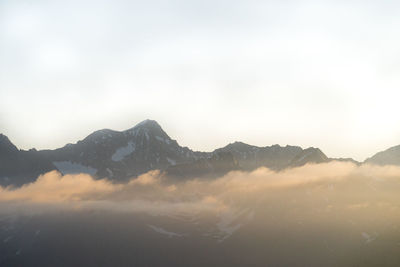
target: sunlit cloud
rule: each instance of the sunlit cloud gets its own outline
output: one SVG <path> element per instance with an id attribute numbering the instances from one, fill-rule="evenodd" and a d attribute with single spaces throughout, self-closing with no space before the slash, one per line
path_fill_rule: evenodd
<path id="1" fill-rule="evenodd" d="M 314 198 L 314 208 L 321 206 L 343 210 L 370 209 L 378 205 L 392 209 L 399 203 L 400 199 L 395 193 L 400 187 L 400 167 L 367 165 L 357 166 L 351 163 L 337 162 L 320 164 L 311 164 L 276 173 L 264 167 L 251 172 L 234 171 L 216 179 L 199 178 L 186 181 L 173 182 L 160 171 L 152 171 L 135 178 L 124 184 L 116 184 L 105 179 L 97 180 L 86 174 L 64 175 L 54 171 L 39 176 L 36 181 L 18 188 L 0 188 L 0 206 L 59 206 L 83 209 L 102 209 L 129 212 L 145 212 L 153 214 L 213 212 L 226 212 L 244 208 L 254 207 L 262 203 L 266 204 L 286 202 L 296 196 L 298 203 L 305 205 Z"/>

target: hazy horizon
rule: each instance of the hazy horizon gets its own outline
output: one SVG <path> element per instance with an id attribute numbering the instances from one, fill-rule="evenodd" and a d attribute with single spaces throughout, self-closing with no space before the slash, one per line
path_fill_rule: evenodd
<path id="1" fill-rule="evenodd" d="M 146 118 L 157 120 L 167 133 L 183 145 L 199 151 L 209 151 L 235 141 L 261 146 L 276 144 L 320 147 L 329 157 L 351 157 L 361 161 L 377 152 L 400 143 L 400 123 L 395 117 L 400 96 L 398 71 L 400 67 L 399 39 L 398 34 L 400 4 L 395 1 L 287 1 L 167 1 L 113 1 L 88 1 L 48 2 L 2 1 L 0 21 L 0 131 L 7 135 L 20 148 L 55 148 L 81 139 L 93 131 L 104 128 L 123 130 Z"/>
<path id="2" fill-rule="evenodd" d="M 53 147 L 45 147 L 41 148 L 33 147 L 23 148 L 19 147 L 15 142 L 14 143 L 12 137 L 8 136 L 7 136 L 13 144 L 17 146 L 18 149 L 23 149 L 27 150 L 32 149 L 44 150 L 49 149 L 55 149 L 63 147 L 68 144 L 75 143 L 83 139 L 92 133 L 92 132 L 85 134 L 80 138 L 77 140 L 69 142 L 59 146 Z M 220 146 L 212 148 L 211 149 L 206 151 L 204 150 L 197 150 L 193 149 L 190 145 L 184 145 L 193 150 L 196 151 L 207 152 L 211 152 L 215 150 L 216 149 L 223 147 L 231 143 L 237 142 L 241 142 L 246 143 L 241 140 L 236 140 L 232 141 L 228 142 L 230 143 L 221 144 Z M 144 121 L 150 120 L 152 119 L 146 119 L 136 123 L 130 127 L 122 129 L 118 129 L 102 128 L 94 130 L 95 131 L 106 129 L 114 130 L 115 131 L 124 131 L 128 130 Z M 260 145 L 256 145 L 251 143 L 247 143 L 247 144 L 262 147 L 270 146 L 278 144 L 278 145 L 283 146 L 289 145 L 290 146 L 301 146 L 297 144 L 279 144 L 279 143 Z M 364 160 L 369 158 L 381 151 L 377 151 L 372 154 L 366 157 L 365 159 L 361 160 L 354 159 L 360 162 L 363 162 Z M 327 155 L 328 157 L 335 158 L 350 158 L 349 156 L 331 157 L 328 153 Z M 164 125 L 160 125 L 163 129 L 165 131 Z M 314 147 L 322 149 L 319 147 L 313 146 L 311 145 L 310 147 Z M 176 140 L 178 143 L 182 145 L 179 140 Z M 171 136 L 169 136 L 173 139 L 175 137 Z M 388 147 L 382 150 L 382 151 L 387 149 Z M 303 147 L 301 147 L 304 148 L 304 149 L 309 147 Z M 169 134 L 168 132 L 165 133 Z M 1 131 L 0 134 L 2 134 Z"/>

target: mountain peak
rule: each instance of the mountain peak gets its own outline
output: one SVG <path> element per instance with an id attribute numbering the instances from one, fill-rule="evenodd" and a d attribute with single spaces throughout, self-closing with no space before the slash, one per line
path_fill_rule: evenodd
<path id="1" fill-rule="evenodd" d="M 329 161 L 328 157 L 318 148 L 310 147 L 306 149 L 305 149 L 296 156 L 292 161 L 290 165 L 294 167 L 302 166 L 308 163 L 320 163 L 327 162 Z"/>
<path id="2" fill-rule="evenodd" d="M 390 164 L 391 165 L 400 165 L 400 145 L 398 145 L 385 150 L 386 151 L 379 152 L 372 156 L 372 157 L 365 160 L 365 163 L 371 163 L 379 165 L 386 165 Z"/>
<path id="3" fill-rule="evenodd" d="M 113 136 L 116 132 L 116 131 L 108 129 L 102 129 L 100 130 L 94 131 L 94 132 L 87 136 L 84 140 L 88 140 L 95 141 L 102 140 L 113 137 Z"/>
<path id="4" fill-rule="evenodd" d="M 0 151 L 5 151 L 9 152 L 14 151 L 18 151 L 17 147 L 12 143 L 6 135 L 0 133 Z"/>
<path id="5" fill-rule="evenodd" d="M 135 126 L 133 127 L 136 128 L 161 128 L 161 127 L 158 123 L 158 122 L 154 120 L 146 119 L 139 123 Z"/>
<path id="6" fill-rule="evenodd" d="M 147 119 L 139 123 L 132 128 L 125 131 L 125 133 L 128 133 L 133 135 L 140 134 L 145 134 L 146 136 L 150 135 L 155 136 L 157 136 L 161 138 L 171 140 L 171 138 L 169 137 L 158 123 L 158 122 L 154 120 Z"/>
<path id="7" fill-rule="evenodd" d="M 238 141 L 233 142 L 235 143 L 231 143 L 220 149 L 225 150 L 243 151 L 248 151 L 254 149 L 255 147 L 251 145 Z"/>

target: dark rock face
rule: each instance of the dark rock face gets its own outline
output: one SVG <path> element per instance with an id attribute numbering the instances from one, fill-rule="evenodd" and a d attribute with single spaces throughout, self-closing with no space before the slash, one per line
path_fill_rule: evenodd
<path id="1" fill-rule="evenodd" d="M 2 134 L 0 134 L 0 157 L 2 156 L 6 156 L 9 154 L 15 153 L 19 151 L 18 150 L 17 147 L 13 144 L 12 143 L 8 138 L 8 137 Z"/>
<path id="2" fill-rule="evenodd" d="M 171 177 L 180 179 L 184 178 L 186 179 L 190 178 L 205 177 L 215 177 L 223 175 L 231 171 L 240 169 L 239 165 L 232 153 L 228 152 L 216 152 L 209 158 L 202 158 L 190 163 L 185 163 L 171 166 L 166 169 L 166 175 Z"/>
<path id="3" fill-rule="evenodd" d="M 59 149 L 37 151 L 33 149 L 28 151 L 18 150 L 6 136 L 0 134 L 0 185 L 21 185 L 35 180 L 39 175 L 52 170 L 57 170 L 64 174 L 83 173 L 88 173 L 97 178 L 107 178 L 117 182 L 122 182 L 154 169 L 165 171 L 166 175 L 181 179 L 197 177 L 216 177 L 233 170 L 251 171 L 260 167 L 265 167 L 278 171 L 288 168 L 301 166 L 308 163 L 319 163 L 332 161 L 317 148 L 303 149 L 297 146 L 288 146 L 282 147 L 278 145 L 263 147 L 252 146 L 241 142 L 236 142 L 210 152 L 197 152 L 182 146 L 168 136 L 156 121 L 146 120 L 125 131 L 117 131 L 105 129 L 94 132 L 82 140 L 74 144 L 68 144 Z M 393 160 L 400 163 L 400 148 L 391 152 L 391 156 L 399 155 Z"/>
<path id="4" fill-rule="evenodd" d="M 12 144 L 10 140 L 4 135 L 0 134 L 0 185 L 6 186 L 11 185 L 19 186 L 32 181 L 32 176 L 36 179 L 39 175 L 52 170 L 56 169 L 54 165 L 48 160 L 42 156 L 38 154 L 36 150 L 22 151 L 18 150 L 16 146 Z"/>
<path id="5" fill-rule="evenodd" d="M 381 165 L 400 165 L 400 145 L 398 146 L 392 147 L 384 151 L 380 152 L 376 154 L 370 158 L 369 158 L 364 162 L 367 163 Z"/>
<path id="6" fill-rule="evenodd" d="M 289 166 L 291 167 L 295 167 L 302 166 L 308 163 L 320 163 L 329 162 L 328 158 L 320 149 L 311 147 L 301 151 L 300 153 L 296 155 L 294 159 L 290 162 Z"/>
<path id="7" fill-rule="evenodd" d="M 269 168 L 273 170 L 281 170 L 290 166 L 291 161 L 300 153 L 304 150 L 297 146 L 290 146 L 282 147 L 278 145 L 263 147 L 252 146 L 241 142 L 236 142 L 219 149 L 215 150 L 215 152 L 228 152 L 232 153 L 237 160 L 241 168 L 248 171 L 253 170 L 260 167 L 265 167 Z"/>
<path id="8" fill-rule="evenodd" d="M 163 170 L 172 165 L 183 163 L 192 162 L 205 155 L 207 153 L 195 152 L 186 147 L 182 147 L 165 133 L 157 122 L 150 120 L 146 120 L 132 128 L 121 132 L 106 129 L 97 131 L 75 144 L 71 144 L 59 149 L 52 151 L 40 151 L 46 158 L 51 159 L 61 172 L 65 173 L 78 172 L 88 172 L 95 175 L 100 178 L 105 177 L 118 180 L 124 180 L 144 173 L 150 170 L 157 169 Z"/>

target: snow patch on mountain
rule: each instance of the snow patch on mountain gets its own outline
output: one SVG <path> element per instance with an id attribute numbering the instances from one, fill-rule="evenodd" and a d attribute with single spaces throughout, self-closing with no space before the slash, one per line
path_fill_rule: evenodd
<path id="1" fill-rule="evenodd" d="M 312 154 L 312 152 L 311 151 L 306 153 L 298 159 L 297 158 L 296 162 L 302 162 L 304 159 Z"/>
<path id="2" fill-rule="evenodd" d="M 255 215 L 247 209 L 242 209 L 244 210 L 235 211 L 237 212 L 231 211 L 225 212 L 220 215 L 220 220 L 218 224 L 217 222 L 217 227 L 221 234 L 221 238 L 217 242 L 222 242 L 226 239 L 228 238 L 234 233 L 241 228 L 243 222 L 238 222 L 239 218 L 247 214 L 247 216 L 253 217 Z"/>
<path id="3" fill-rule="evenodd" d="M 53 162 L 52 162 L 56 167 L 62 174 L 69 174 L 86 173 L 91 175 L 95 175 L 97 171 L 98 170 L 89 166 L 85 166 L 81 164 L 69 161 L 55 161 Z"/>
<path id="4" fill-rule="evenodd" d="M 131 154 L 135 151 L 136 148 L 135 143 L 131 142 L 127 142 L 129 143 L 124 147 L 118 148 L 112 156 L 113 157 L 111 157 L 113 161 L 117 162 L 122 160 L 127 156 Z"/>
<path id="5" fill-rule="evenodd" d="M 170 238 L 173 237 L 181 237 L 184 235 L 182 234 L 181 234 L 173 232 L 168 231 L 160 227 L 159 227 L 152 225 L 147 225 L 156 232 L 161 234 L 166 235 Z"/>
<path id="6" fill-rule="evenodd" d="M 6 237 L 3 241 L 3 243 L 7 243 L 9 241 L 14 237 L 10 236 L 8 237 Z"/>
<path id="7" fill-rule="evenodd" d="M 362 232 L 361 235 L 364 239 L 367 244 L 372 242 L 373 241 L 377 238 L 378 234 L 376 233 L 371 234 L 366 232 Z"/>
<path id="8" fill-rule="evenodd" d="M 155 138 L 157 140 L 160 142 L 167 143 L 165 144 L 170 144 L 171 142 L 168 138 L 164 138 L 156 135 Z"/>
<path id="9" fill-rule="evenodd" d="M 166 158 L 169 163 L 169 164 L 174 165 L 176 165 L 176 161 L 168 157 Z"/>
<path id="10" fill-rule="evenodd" d="M 112 171 L 113 170 L 111 170 L 108 168 L 106 168 L 106 170 L 108 174 L 108 175 L 111 179 L 114 175 Z"/>

